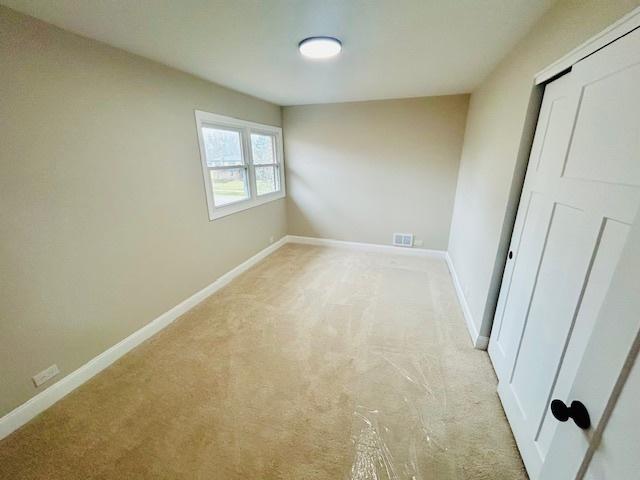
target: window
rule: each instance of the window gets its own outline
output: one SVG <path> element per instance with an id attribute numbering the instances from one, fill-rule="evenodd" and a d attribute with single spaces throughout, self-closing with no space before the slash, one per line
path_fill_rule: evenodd
<path id="1" fill-rule="evenodd" d="M 219 207 L 248 199 L 250 197 L 247 170 L 242 151 L 242 135 L 241 131 L 216 128 L 204 125 L 202 130 L 205 152 L 205 159 L 213 190 L 214 207 Z"/>
<path id="2" fill-rule="evenodd" d="M 275 192 L 279 190 L 279 178 L 278 165 L 276 161 L 276 139 L 274 135 L 257 134 L 251 133 L 251 139 L 252 155 L 256 178 L 256 190 L 258 196 L 266 195 Z"/>
<path id="3" fill-rule="evenodd" d="M 195 111 L 209 214 L 211 220 L 284 197 L 285 193 L 282 157 L 282 132 L 281 128 L 244 121 L 200 111 Z"/>

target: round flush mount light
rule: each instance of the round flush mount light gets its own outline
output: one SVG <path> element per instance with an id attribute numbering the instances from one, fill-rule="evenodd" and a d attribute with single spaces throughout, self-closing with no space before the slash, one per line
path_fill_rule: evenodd
<path id="1" fill-rule="evenodd" d="M 333 57 L 339 54 L 342 49 L 342 43 L 337 39 L 333 37 L 321 36 L 307 38 L 301 41 L 298 46 L 299 50 L 303 56 L 313 59 L 325 59 Z"/>

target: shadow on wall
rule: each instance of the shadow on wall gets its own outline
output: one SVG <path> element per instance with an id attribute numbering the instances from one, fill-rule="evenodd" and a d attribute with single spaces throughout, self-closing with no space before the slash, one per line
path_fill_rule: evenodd
<path id="1" fill-rule="evenodd" d="M 307 181 L 303 175 L 299 175 L 296 170 L 287 167 L 287 219 L 295 219 L 295 227 L 291 229 L 291 221 L 289 225 L 288 234 L 322 238 L 328 238 L 338 240 L 349 240 L 335 231 L 336 225 L 349 224 L 354 225 L 359 219 L 349 217 L 346 210 L 337 202 L 326 196 Z M 332 222 L 324 222 L 325 218 L 330 218 Z"/>
<path id="2" fill-rule="evenodd" d="M 516 215 L 523 187 L 529 159 L 529 154 L 531 150 L 538 118 L 542 102 L 544 89 L 541 85 L 532 89 L 527 109 L 526 117 L 523 129 L 523 133 L 517 157 L 512 180 L 495 263 L 491 278 L 487 302 L 484 312 L 479 335 L 489 337 L 492 328 L 508 252 L 515 223 Z"/>

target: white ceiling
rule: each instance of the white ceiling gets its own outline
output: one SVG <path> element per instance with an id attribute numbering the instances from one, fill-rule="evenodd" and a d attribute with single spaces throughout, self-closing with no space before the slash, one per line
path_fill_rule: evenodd
<path id="1" fill-rule="evenodd" d="M 243 92 L 283 105 L 318 103 L 451 94 L 471 91 L 556 0 L 189 0 L 0 0 L 10 7 L 84 36 L 90 37 Z M 313 61 L 303 59 L 296 48 L 299 40 L 312 35 L 334 35 L 343 41 L 343 53 L 333 60 Z"/>

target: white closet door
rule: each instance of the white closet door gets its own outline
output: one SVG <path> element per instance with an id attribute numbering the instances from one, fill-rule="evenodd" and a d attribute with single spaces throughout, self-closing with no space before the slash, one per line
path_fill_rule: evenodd
<path id="1" fill-rule="evenodd" d="M 594 426 L 586 433 L 568 422 L 558 425 L 542 470 L 541 478 L 546 480 L 584 478 L 591 480 L 616 480 L 640 478 L 640 420 L 639 412 L 640 388 L 640 365 L 637 359 L 637 350 L 640 343 L 640 237 L 640 212 L 631 229 L 608 291 L 571 389 L 565 397 L 569 399 L 585 399 Z M 603 432 L 602 442 L 598 444 L 597 437 Z M 583 456 L 588 449 L 595 455 Z"/>
<path id="2" fill-rule="evenodd" d="M 639 476 L 640 469 L 640 416 L 638 412 L 638 402 L 640 398 L 640 364 L 636 363 L 606 428 L 602 441 L 589 465 L 585 479 L 590 480 L 623 479 L 632 479 Z"/>
<path id="3" fill-rule="evenodd" d="M 511 244 L 512 257 L 507 262 L 489 347 L 489 352 L 499 379 L 498 391 L 530 476 L 538 478 L 559 424 L 549 410 L 551 399 L 580 400 L 589 408 L 589 398 L 567 398 L 606 295 L 640 203 L 640 31 L 636 30 L 575 65 L 571 72 L 550 83 L 546 88 Z M 584 456 L 584 450 L 568 448 L 566 455 Z M 618 372 L 602 372 L 615 377 Z"/>

